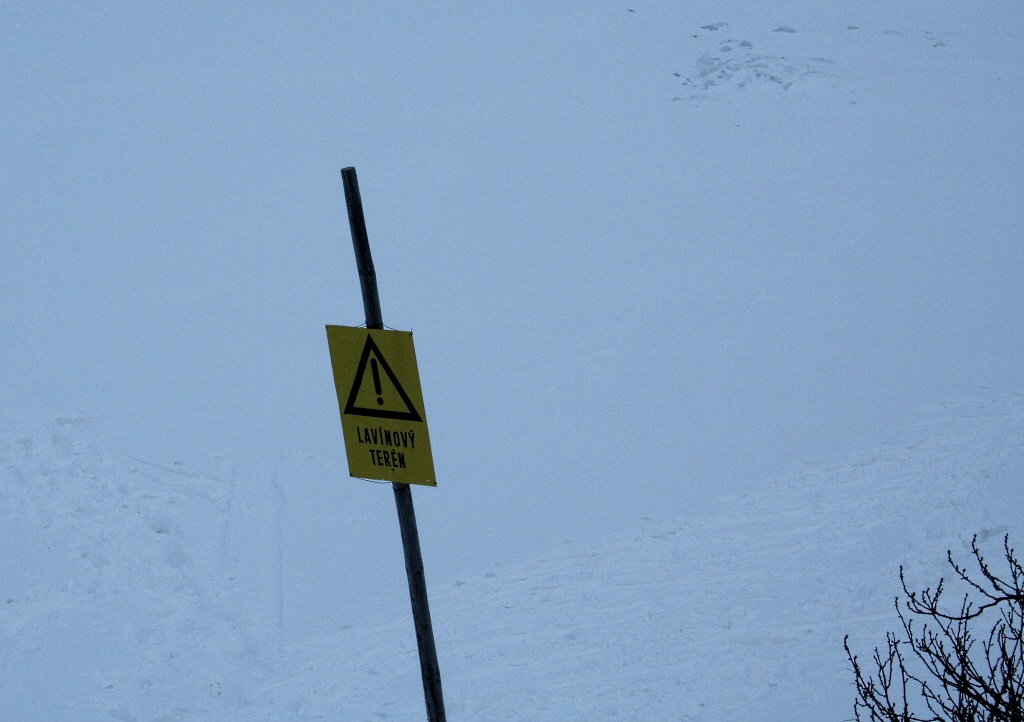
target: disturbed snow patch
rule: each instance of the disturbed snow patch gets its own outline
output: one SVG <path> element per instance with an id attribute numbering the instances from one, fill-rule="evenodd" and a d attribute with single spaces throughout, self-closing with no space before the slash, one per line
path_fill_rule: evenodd
<path id="1" fill-rule="evenodd" d="M 825 75 L 829 65 L 833 65 L 833 61 L 823 58 L 814 58 L 807 62 L 792 60 L 785 56 L 765 55 L 749 50 L 741 54 L 725 56 L 705 52 L 696 63 L 696 78 L 688 78 L 682 85 L 704 91 L 719 85 L 731 85 L 739 88 L 743 88 L 753 83 L 765 83 L 778 85 L 782 90 L 789 90 L 795 82 L 809 77 Z"/>
<path id="2" fill-rule="evenodd" d="M 787 24 L 740 30 L 720 21 L 702 26 L 689 35 L 690 42 L 696 41 L 689 72 L 672 72 L 676 82 L 672 101 L 712 99 L 757 88 L 780 95 L 802 88 L 820 87 L 855 92 L 848 85 L 850 75 L 847 68 L 861 66 L 866 61 L 897 68 L 907 63 L 928 65 L 948 44 L 953 36 L 949 32 L 896 30 L 879 27 L 868 29 L 853 25 L 804 32 L 802 27 Z M 851 44 L 847 37 L 857 38 Z"/>
<path id="3" fill-rule="evenodd" d="M 728 37 L 722 40 L 719 31 L 729 28 L 727 22 L 719 22 L 700 27 L 700 32 L 690 36 L 695 39 L 709 41 L 704 52 L 697 59 L 692 70 L 686 77 L 681 73 L 674 73 L 681 81 L 682 91 L 688 91 L 688 98 L 705 98 L 724 89 L 745 89 L 751 86 L 760 86 L 788 92 L 796 83 L 815 78 L 828 80 L 835 78 L 835 63 L 831 58 L 822 57 L 795 39 L 798 31 L 787 25 L 779 26 L 768 32 L 753 33 L 743 37 Z M 677 95 L 672 100 L 683 100 L 685 96 Z"/>

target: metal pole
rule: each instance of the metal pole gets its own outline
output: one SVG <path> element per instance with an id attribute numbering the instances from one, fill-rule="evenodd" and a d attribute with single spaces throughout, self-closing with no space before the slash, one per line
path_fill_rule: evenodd
<path id="1" fill-rule="evenodd" d="M 415 629 L 417 639 L 428 722 L 446 722 L 439 667 L 431 622 L 424 571 L 411 492 L 408 484 L 392 483 L 400 527 Z M 360 281 L 367 329 L 383 329 L 383 324 L 375 273 L 369 245 L 355 167 L 348 167 L 341 170 L 352 237 Z"/>

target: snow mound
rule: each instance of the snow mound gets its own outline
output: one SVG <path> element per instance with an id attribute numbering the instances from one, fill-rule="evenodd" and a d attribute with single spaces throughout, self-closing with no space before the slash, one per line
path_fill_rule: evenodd
<path id="1" fill-rule="evenodd" d="M 0 522 L 5 552 L 0 567 L 0 718 L 33 720 L 142 719 L 198 719 L 220 708 L 227 696 L 233 706 L 244 702 L 253 670 L 258 669 L 272 632 L 242 622 L 247 612 L 234 605 L 231 531 L 233 483 L 227 479 L 105 454 L 96 443 L 89 420 L 64 417 L 37 434 L 4 433 L 0 440 Z M 245 681 L 234 675 L 244 667 Z"/>

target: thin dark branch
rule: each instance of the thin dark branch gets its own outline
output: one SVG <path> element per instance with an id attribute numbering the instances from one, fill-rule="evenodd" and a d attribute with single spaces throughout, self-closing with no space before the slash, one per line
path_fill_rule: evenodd
<path id="1" fill-rule="evenodd" d="M 885 649 L 874 649 L 872 672 L 861 665 L 844 638 L 844 647 L 853 672 L 857 696 L 854 706 L 855 719 L 876 722 L 1024 722 L 1024 571 L 1006 535 L 1002 543 L 1008 573 L 1000 577 L 984 558 L 975 535 L 971 542 L 972 568 L 959 564 L 948 551 L 947 560 L 956 578 L 968 588 L 957 610 L 944 603 L 945 582 L 942 578 L 934 588 L 910 590 L 901 567 L 899 576 L 904 596 L 896 599 L 896 609 L 903 636 L 887 633 Z M 983 617 L 992 623 L 984 632 L 975 629 Z M 996 617 L 986 613 L 998 608 Z"/>

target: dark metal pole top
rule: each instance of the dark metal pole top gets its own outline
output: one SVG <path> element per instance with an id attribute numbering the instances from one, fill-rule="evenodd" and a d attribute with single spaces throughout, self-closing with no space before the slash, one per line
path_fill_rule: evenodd
<path id="1" fill-rule="evenodd" d="M 374 266 L 370 249 L 355 167 L 348 167 L 341 170 L 354 249 L 360 281 L 367 329 L 383 329 L 383 324 Z"/>

